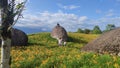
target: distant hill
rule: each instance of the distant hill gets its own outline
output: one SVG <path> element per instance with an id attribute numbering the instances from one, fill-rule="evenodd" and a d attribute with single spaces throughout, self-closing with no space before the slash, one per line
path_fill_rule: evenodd
<path id="1" fill-rule="evenodd" d="M 42 32 L 50 32 L 52 30 L 49 29 L 45 30 L 41 28 L 37 29 L 39 28 L 33 28 L 21 27 L 14 27 L 21 30 L 28 34 L 30 34 Z"/>

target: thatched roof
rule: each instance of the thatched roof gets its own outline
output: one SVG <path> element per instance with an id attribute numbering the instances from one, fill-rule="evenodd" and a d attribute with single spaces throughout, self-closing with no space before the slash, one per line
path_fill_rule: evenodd
<path id="1" fill-rule="evenodd" d="M 61 38 L 65 41 L 67 41 L 67 37 L 68 38 L 66 30 L 61 26 L 58 24 L 53 28 L 53 29 L 51 33 L 51 36 L 54 38 Z"/>
<path id="2" fill-rule="evenodd" d="M 12 33 L 11 31 L 12 36 L 11 45 L 14 46 L 26 46 L 28 42 L 28 38 L 26 34 L 22 31 L 18 29 L 12 28 Z M 1 39 L 0 42 L 1 44 Z"/>
<path id="3" fill-rule="evenodd" d="M 96 39 L 84 46 L 81 50 L 84 51 L 89 51 L 101 53 L 106 53 L 113 54 L 117 55 L 120 54 L 120 28 L 115 28 L 117 29 L 114 29 L 108 32 L 104 33 Z"/>

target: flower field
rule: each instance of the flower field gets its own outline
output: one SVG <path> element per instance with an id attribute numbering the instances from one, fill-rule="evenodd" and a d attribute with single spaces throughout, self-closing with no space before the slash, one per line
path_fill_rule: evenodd
<path id="1" fill-rule="evenodd" d="M 93 53 L 81 52 L 80 49 L 82 47 L 89 42 L 96 38 L 99 35 L 88 34 L 72 33 L 68 33 L 69 37 L 69 38 L 68 42 L 66 46 L 58 46 L 56 40 L 50 37 L 50 33 L 46 33 L 47 32 L 43 33 L 33 34 L 28 35 L 29 39 L 29 46 L 23 47 L 12 47 L 11 52 L 11 56 L 12 58 L 11 63 L 12 61 L 11 68 L 120 68 L 120 57 L 116 56 L 111 56 L 107 54 L 102 55 Z"/>

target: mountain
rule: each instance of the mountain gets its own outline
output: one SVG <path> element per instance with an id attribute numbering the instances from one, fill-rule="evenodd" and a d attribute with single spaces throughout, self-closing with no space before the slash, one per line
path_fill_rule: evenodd
<path id="1" fill-rule="evenodd" d="M 52 30 L 48 29 L 45 29 L 41 28 L 37 29 L 39 28 L 33 28 L 21 27 L 13 27 L 19 29 L 23 31 L 28 34 L 30 34 L 42 32 L 50 32 Z"/>

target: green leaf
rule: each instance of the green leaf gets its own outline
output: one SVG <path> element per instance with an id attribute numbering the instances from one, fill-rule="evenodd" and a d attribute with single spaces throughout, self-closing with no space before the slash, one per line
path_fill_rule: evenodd
<path id="1" fill-rule="evenodd" d="M 24 2 L 20 3 L 16 6 L 16 9 L 20 9 L 23 5 Z"/>

